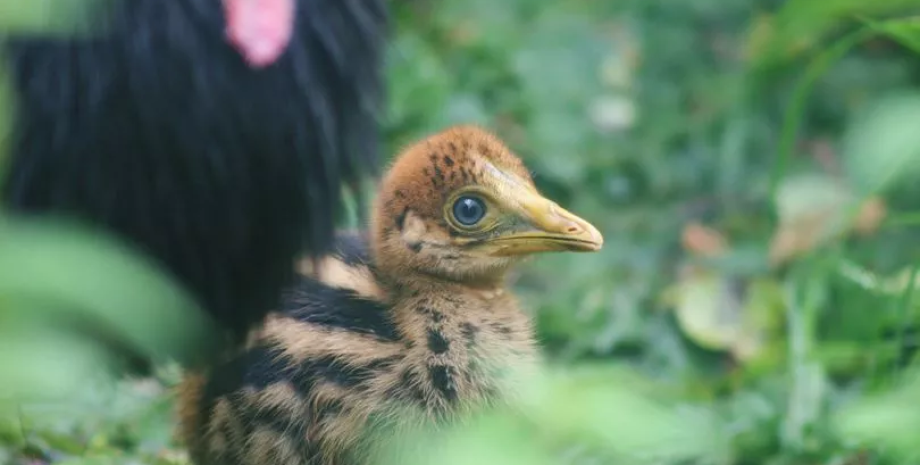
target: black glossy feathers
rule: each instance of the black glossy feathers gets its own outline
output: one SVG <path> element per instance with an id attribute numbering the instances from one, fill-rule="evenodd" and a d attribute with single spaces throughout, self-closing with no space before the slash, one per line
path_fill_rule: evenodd
<path id="1" fill-rule="evenodd" d="M 377 111 L 381 97 L 381 69 L 387 22 L 384 0 L 298 0 L 293 42 L 278 62 L 264 69 L 251 69 L 226 41 L 220 0 L 132 0 L 116 2 L 102 35 L 96 38 L 12 37 L 5 45 L 19 106 L 8 173 L 0 198 L 13 211 L 28 213 L 62 213 L 107 227 L 161 262 L 238 341 L 277 304 L 281 289 L 292 280 L 294 259 L 302 252 L 322 253 L 330 245 L 342 184 L 354 182 L 364 170 L 377 166 Z"/>

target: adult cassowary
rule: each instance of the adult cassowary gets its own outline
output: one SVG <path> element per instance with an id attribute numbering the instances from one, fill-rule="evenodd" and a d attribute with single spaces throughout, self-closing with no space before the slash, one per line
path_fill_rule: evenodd
<path id="1" fill-rule="evenodd" d="M 7 211 L 21 215 L 66 215 L 105 228 L 158 261 L 222 327 L 225 342 L 239 342 L 276 304 L 283 288 L 292 278 L 294 261 L 300 254 L 320 254 L 329 246 L 343 183 L 353 183 L 377 160 L 377 115 L 381 94 L 381 72 L 387 17 L 383 0 L 120 0 L 107 2 L 95 13 L 99 28 L 88 36 L 28 35 L 5 37 L 3 51 L 17 104 L 1 198 Z"/>

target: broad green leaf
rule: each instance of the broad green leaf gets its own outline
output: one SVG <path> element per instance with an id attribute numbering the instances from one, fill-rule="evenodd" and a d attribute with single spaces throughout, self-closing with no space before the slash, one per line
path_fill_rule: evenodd
<path id="1" fill-rule="evenodd" d="M 0 416 L 6 416 L 16 412 L 10 410 L 19 402 L 54 399 L 60 400 L 72 398 L 75 384 L 104 377 L 113 364 L 113 357 L 91 339 L 65 331 L 34 325 L 29 326 L 11 323 L 8 318 L 0 318 L 3 322 L 0 331 L 0 374 L 4 382 L 0 385 Z M 0 312 L 9 312 L 8 307 L 0 307 Z M 42 311 L 35 307 L 30 307 L 29 311 Z"/>
<path id="2" fill-rule="evenodd" d="M 413 435 L 385 442 L 382 453 L 376 455 L 374 463 L 378 465 L 424 465 L 432 463 L 451 465 L 503 464 L 514 465 L 554 465 L 558 463 L 553 458 L 547 444 L 535 444 L 533 428 L 513 415 L 497 413 L 482 416 L 469 425 L 457 426 L 438 433 L 430 431 L 417 431 Z"/>
<path id="3" fill-rule="evenodd" d="M 619 459 L 616 463 L 666 463 L 678 461 L 718 462 L 725 457 L 727 444 L 722 430 L 723 426 L 707 407 L 676 402 L 666 394 L 663 388 L 615 365 L 594 365 L 583 364 L 572 368 L 552 368 L 545 370 L 530 383 L 522 398 L 523 411 L 535 423 L 542 426 L 548 438 L 571 437 Z"/>
<path id="4" fill-rule="evenodd" d="M 647 465 L 688 461 L 701 464 L 727 463 L 727 443 L 722 424 L 708 407 L 676 402 L 664 395 L 665 389 L 618 367 L 582 365 L 576 367 L 547 369 L 528 381 L 519 398 L 511 407 L 491 410 L 468 423 L 451 427 L 439 433 L 424 432 L 387 447 L 388 450 L 411 450 L 410 454 L 421 454 L 415 460 L 383 461 L 385 465 L 409 463 L 492 464 L 562 465 L 575 462 L 566 459 L 566 452 L 577 448 L 599 463 L 623 463 Z"/>
<path id="5" fill-rule="evenodd" d="M 834 414 L 832 423 L 840 434 L 846 439 L 862 446 L 872 447 L 894 455 L 905 461 L 899 463 L 916 463 L 920 458 L 920 445 L 917 441 L 915 432 L 920 430 L 920 410 L 916 409 L 920 401 L 920 377 L 914 369 L 902 381 L 899 386 L 891 390 L 870 395 L 842 408 Z"/>
<path id="6" fill-rule="evenodd" d="M 6 346 L 8 353 L 16 356 L 5 358 L 0 366 L 0 378 L 7 379 L 13 372 L 26 379 L 30 366 L 47 360 L 64 362 L 68 353 L 77 357 L 70 371 L 61 368 L 64 379 L 58 378 L 55 384 L 66 385 L 66 377 L 86 369 L 87 365 L 104 366 L 90 362 L 100 349 L 91 342 L 93 337 L 99 335 L 126 343 L 134 349 L 158 361 L 174 358 L 185 361 L 214 347 L 213 328 L 207 316 L 199 310 L 193 300 L 144 258 L 98 231 L 81 228 L 71 224 L 51 221 L 30 221 L 0 216 L 0 333 L 9 332 L 4 339 L 9 344 L 23 344 L 30 339 L 11 339 L 18 330 L 29 336 L 37 329 L 36 338 L 61 336 L 63 347 L 48 343 L 43 350 L 33 349 L 32 345 Z M 35 378 L 36 382 L 42 383 L 51 379 Z M 58 332 L 49 336 L 45 330 Z"/>
<path id="7" fill-rule="evenodd" d="M 844 160 L 847 174 L 851 184 L 858 194 L 866 196 L 882 192 L 899 182 L 915 178 L 920 171 L 920 134 L 914 123 L 920 119 L 920 92 L 906 92 L 894 93 L 874 103 L 854 118 L 844 138 Z"/>

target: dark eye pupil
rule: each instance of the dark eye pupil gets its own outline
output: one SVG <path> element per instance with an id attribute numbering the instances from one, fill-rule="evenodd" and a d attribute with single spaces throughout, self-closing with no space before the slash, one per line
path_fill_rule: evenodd
<path id="1" fill-rule="evenodd" d="M 467 226 L 472 225 L 480 221 L 485 214 L 485 204 L 479 199 L 471 197 L 462 197 L 455 202 L 453 209 L 456 220 L 462 224 Z"/>

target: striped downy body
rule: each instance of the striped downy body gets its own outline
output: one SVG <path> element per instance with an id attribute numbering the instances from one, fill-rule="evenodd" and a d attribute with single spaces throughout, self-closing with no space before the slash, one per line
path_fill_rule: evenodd
<path id="1" fill-rule="evenodd" d="M 416 425 L 429 421 L 434 426 L 462 418 L 464 413 L 513 395 L 519 370 L 525 372 L 537 362 L 531 321 L 503 282 L 510 268 L 531 254 L 549 251 L 596 251 L 603 239 L 593 226 L 538 194 L 524 165 L 496 138 L 477 127 L 463 126 L 444 131 L 414 145 L 398 156 L 382 181 L 373 206 L 369 233 L 340 234 L 334 251 L 320 260 L 302 262 L 300 282 L 285 295 L 283 306 L 272 314 L 244 352 L 206 372 L 187 375 L 180 390 L 181 431 L 198 465 L 330 465 L 367 463 L 374 431 Z"/>

